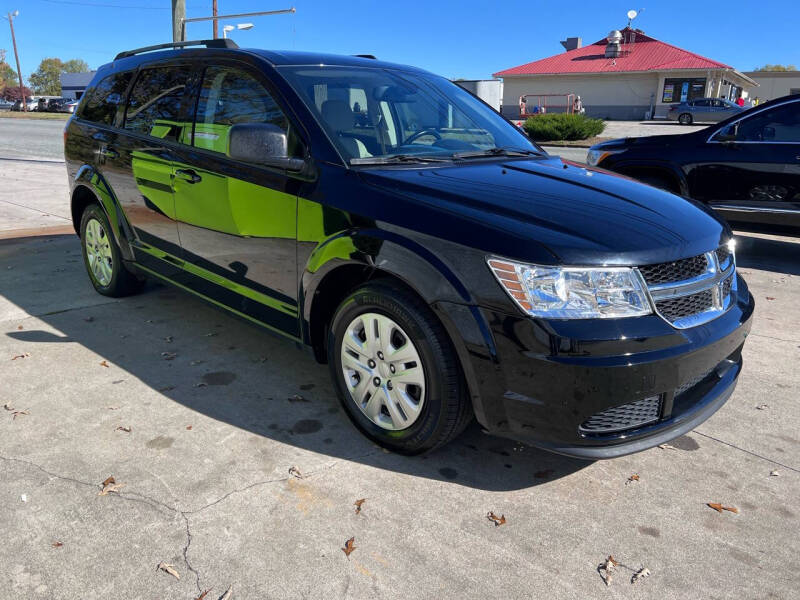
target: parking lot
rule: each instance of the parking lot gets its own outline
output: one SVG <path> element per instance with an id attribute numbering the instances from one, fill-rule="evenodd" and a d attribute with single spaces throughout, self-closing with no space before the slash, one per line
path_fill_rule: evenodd
<path id="1" fill-rule="evenodd" d="M 800 349 L 800 238 L 740 233 L 737 262 L 756 299 L 756 316 L 744 353 L 745 367 L 736 391 L 725 407 L 698 429 L 666 446 L 612 461 L 584 463 L 483 434 L 475 423 L 449 447 L 415 459 L 390 454 L 372 445 L 352 427 L 331 390 L 327 367 L 316 364 L 309 354 L 174 289 L 151 282 L 140 295 L 118 300 L 96 295 L 85 274 L 77 236 L 69 233 L 67 181 L 59 156 L 61 124 L 38 122 L 10 142 L 0 121 L 0 405 L 0 526 L 1 596 L 12 598 L 140 598 L 191 599 L 210 589 L 206 599 L 220 597 L 233 585 L 234 598 L 796 598 L 800 483 L 800 413 L 797 409 Z M 597 568 L 610 555 L 621 564 L 607 587 Z M 633 573 L 647 567 L 651 576 L 631 584 Z M 109 476 L 121 488 L 101 496 Z M 507 521 L 499 527 L 486 518 L 490 510 Z M 348 557 L 341 549 L 351 536 L 356 548 Z M 706 503 L 720 503 L 739 512 L 712 510 Z M 180 577 L 156 567 L 163 561 Z M 354 501 L 366 499 L 357 513 Z"/>

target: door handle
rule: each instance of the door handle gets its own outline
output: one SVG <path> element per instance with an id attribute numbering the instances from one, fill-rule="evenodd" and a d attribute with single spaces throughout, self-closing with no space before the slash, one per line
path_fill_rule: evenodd
<path id="1" fill-rule="evenodd" d="M 106 147 L 102 147 L 99 151 L 100 156 L 102 156 L 106 158 L 115 159 L 119 157 L 119 152 L 118 152 L 112 148 Z"/>
<path id="2" fill-rule="evenodd" d="M 200 182 L 203 178 L 192 169 L 179 169 L 175 171 L 175 175 L 188 182 L 192 184 Z"/>

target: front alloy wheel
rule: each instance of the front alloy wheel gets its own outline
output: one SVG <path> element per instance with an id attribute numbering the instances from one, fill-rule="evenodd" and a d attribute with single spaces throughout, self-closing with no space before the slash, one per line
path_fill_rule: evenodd
<path id="1" fill-rule="evenodd" d="M 341 348 L 341 360 L 343 373 L 350 397 L 355 404 L 375 425 L 388 430 L 402 430 L 408 428 L 418 419 L 425 400 L 425 373 L 418 351 L 406 332 L 392 319 L 380 313 L 368 312 L 355 317 L 347 327 Z"/>
<path id="2" fill-rule="evenodd" d="M 342 301 L 334 314 L 328 333 L 328 362 L 341 403 L 353 423 L 368 437 L 385 448 L 404 454 L 419 454 L 446 444 L 461 432 L 473 416 L 458 358 L 450 338 L 428 305 L 412 292 L 389 280 L 378 280 L 364 285 Z"/>

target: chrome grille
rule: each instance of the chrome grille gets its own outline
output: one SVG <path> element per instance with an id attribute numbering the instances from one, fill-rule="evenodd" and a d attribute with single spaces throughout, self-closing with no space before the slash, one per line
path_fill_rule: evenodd
<path id="1" fill-rule="evenodd" d="M 590 434 L 615 433 L 639 427 L 657 421 L 661 412 L 661 396 L 657 395 L 635 402 L 607 409 L 593 415 L 579 426 L 579 432 Z"/>
<path id="2" fill-rule="evenodd" d="M 681 281 L 697 277 L 705 273 L 708 267 L 707 259 L 705 253 L 694 257 L 671 262 L 644 266 L 639 269 L 648 285 L 657 285 Z"/>
<path id="3" fill-rule="evenodd" d="M 660 314 L 670 321 L 675 321 L 700 313 L 713 307 L 714 303 L 712 290 L 705 290 L 698 293 L 686 296 L 682 296 L 656 302 L 656 307 Z"/>
<path id="4" fill-rule="evenodd" d="M 639 271 L 647 286 L 648 291 L 658 314 L 677 328 L 687 328 L 702 324 L 715 318 L 730 307 L 730 295 L 736 290 L 735 269 L 735 258 L 726 244 L 716 249 L 696 256 L 671 262 L 639 267 Z"/>

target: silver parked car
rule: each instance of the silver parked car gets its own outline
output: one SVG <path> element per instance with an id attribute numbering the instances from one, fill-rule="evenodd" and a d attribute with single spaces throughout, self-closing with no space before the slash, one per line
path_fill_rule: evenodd
<path id="1" fill-rule="evenodd" d="M 667 114 L 667 119 L 678 122 L 685 125 L 690 125 L 695 122 L 719 122 L 745 109 L 732 102 L 723 99 L 715 98 L 701 98 L 672 105 Z"/>

